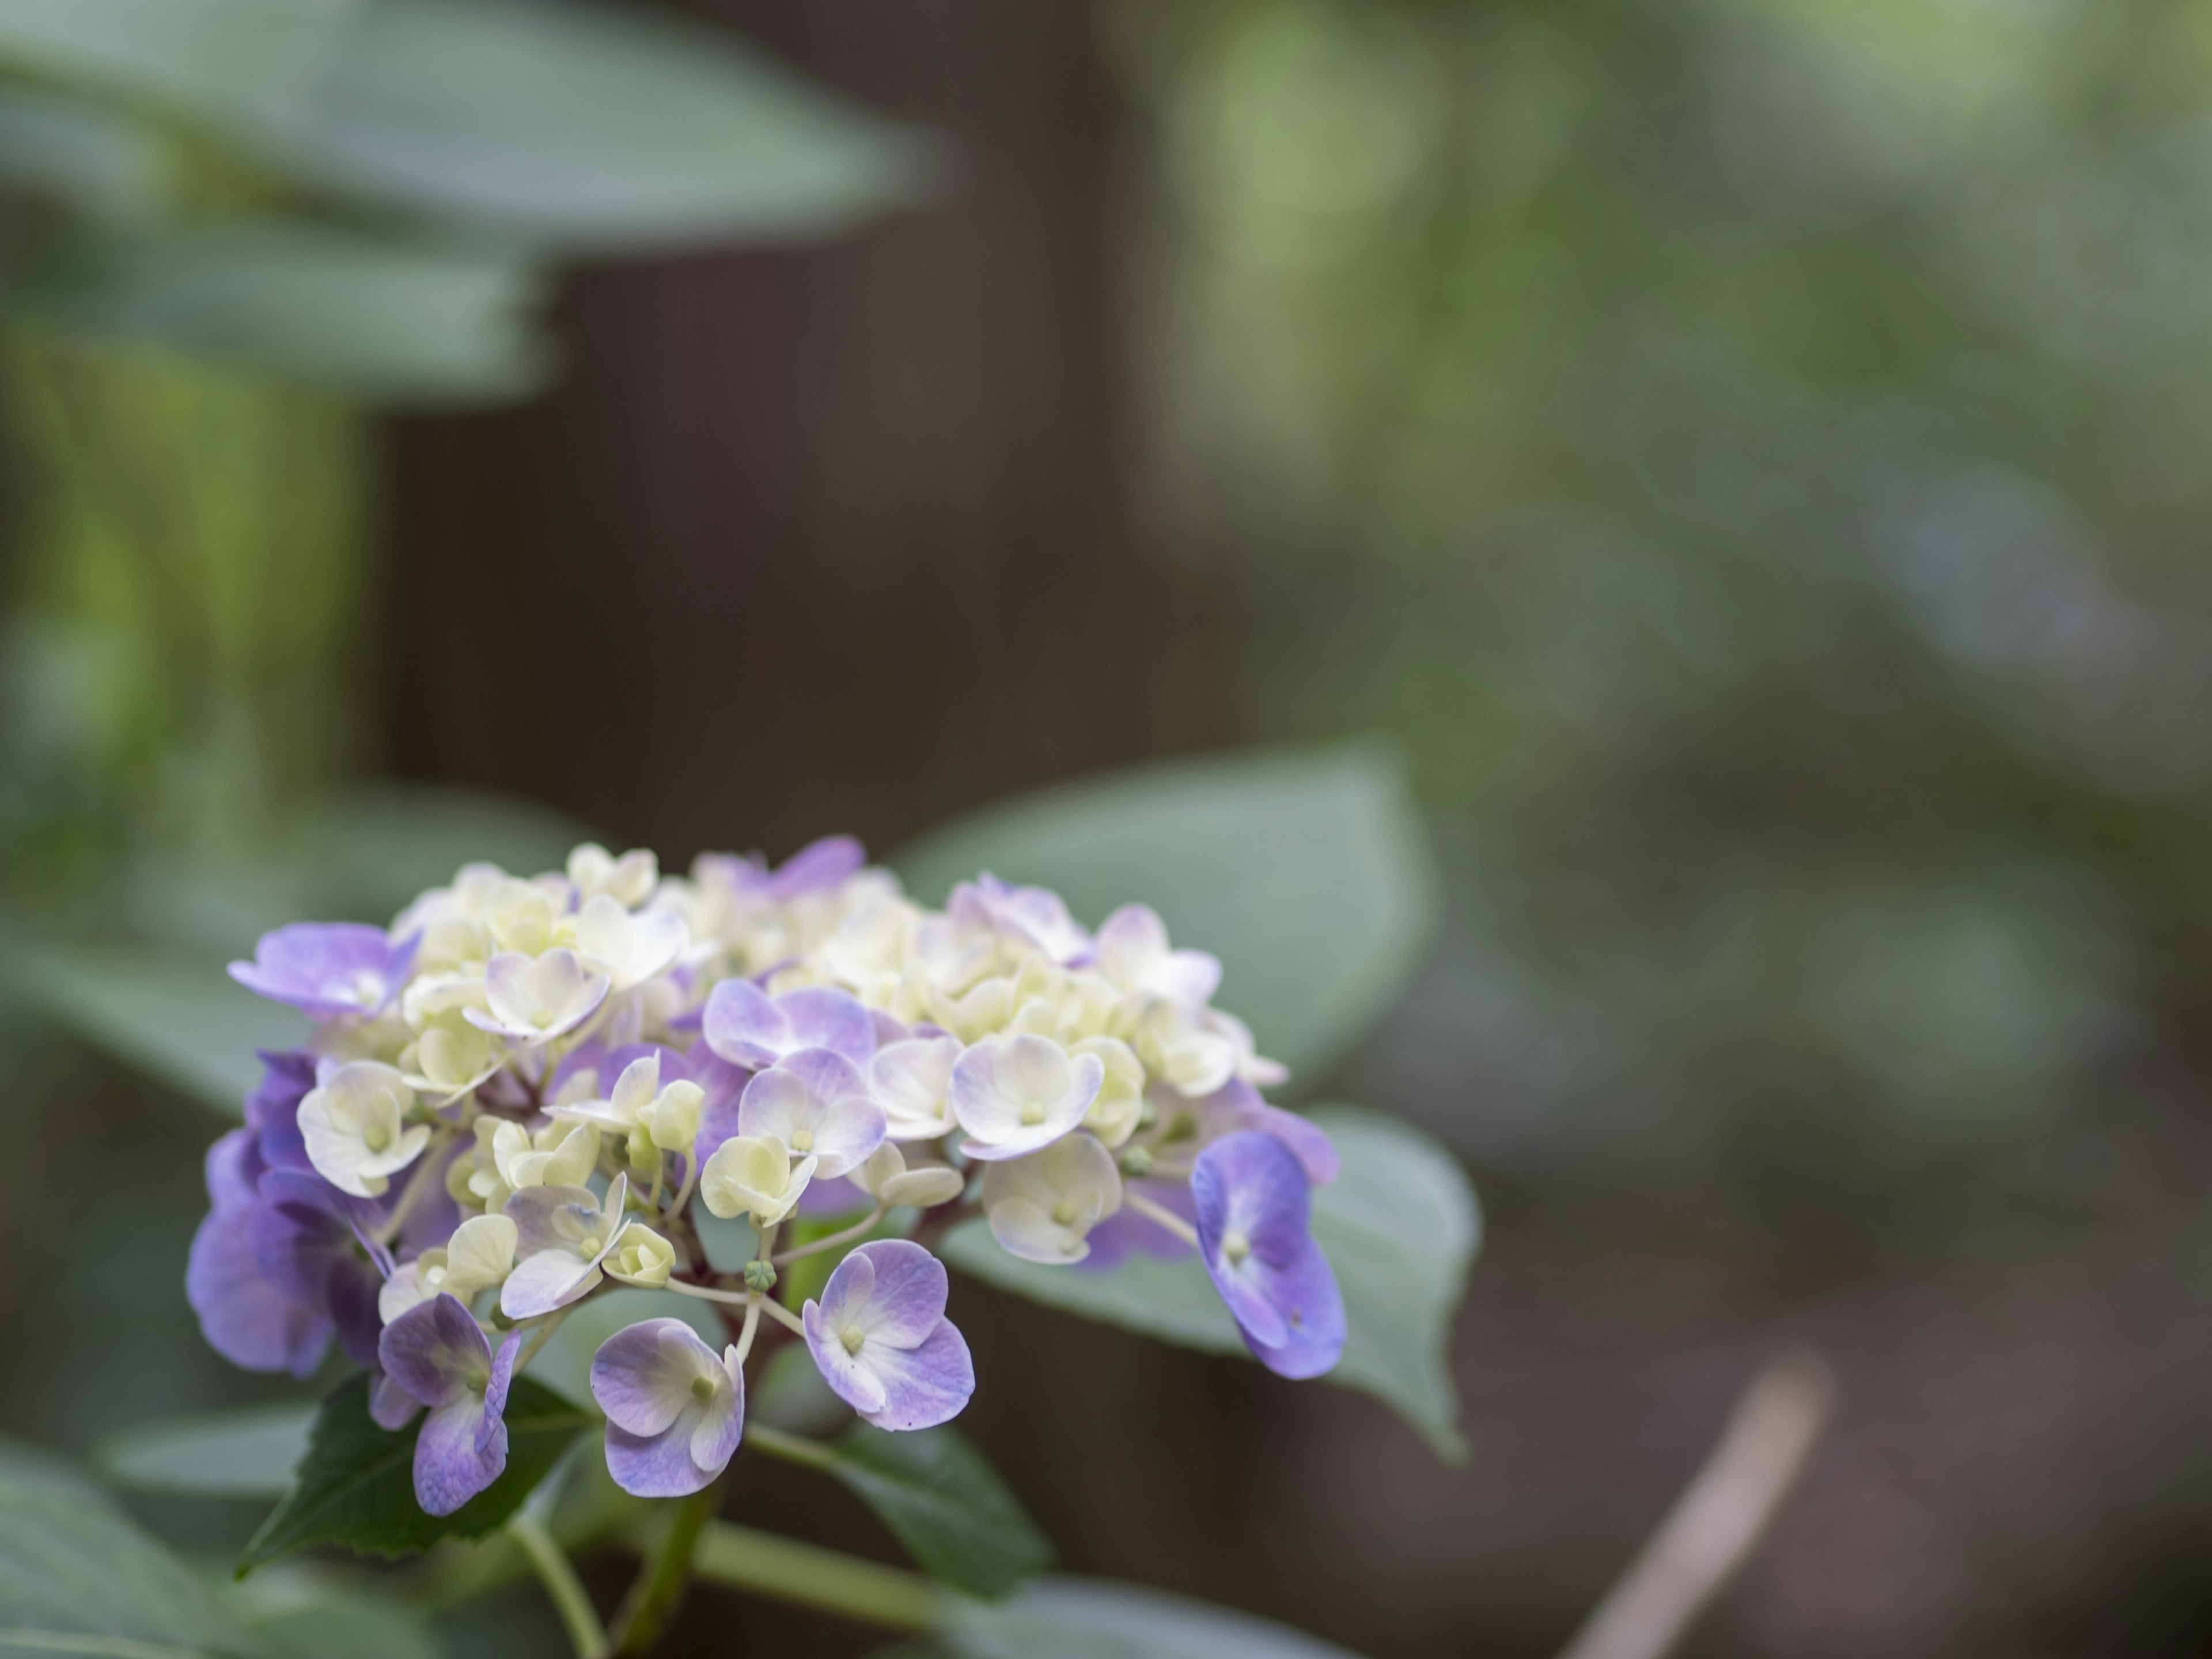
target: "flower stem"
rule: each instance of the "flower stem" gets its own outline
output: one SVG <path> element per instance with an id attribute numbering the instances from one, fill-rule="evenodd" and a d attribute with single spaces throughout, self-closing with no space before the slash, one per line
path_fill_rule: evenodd
<path id="1" fill-rule="evenodd" d="M 921 1632 L 937 1628 L 945 1610 L 945 1599 L 931 1581 L 919 1574 L 873 1563 L 749 1528 L 716 1521 L 705 1528 L 697 1540 L 693 1568 L 702 1580 L 753 1592 L 859 1622 L 902 1632 Z"/>
<path id="2" fill-rule="evenodd" d="M 759 1328 L 761 1299 L 758 1292 L 750 1292 L 748 1297 L 743 1325 L 735 1346 L 737 1363 L 741 1369 L 750 1355 Z"/>
<path id="3" fill-rule="evenodd" d="M 524 1370 L 546 1343 L 574 1305 L 556 1310 L 532 1336 L 517 1356 L 514 1370 L 518 1373 Z"/>
<path id="4" fill-rule="evenodd" d="M 708 1286 L 695 1285 L 678 1279 L 672 1276 L 663 1288 L 684 1295 L 703 1300 L 732 1305 L 746 1305 L 752 1296 L 751 1292 L 726 1291 Z"/>
<path id="5" fill-rule="evenodd" d="M 702 1530 L 708 1525 L 720 1498 L 721 1483 L 719 1480 L 673 1504 L 667 1529 L 648 1555 L 616 1616 L 612 1628 L 613 1652 L 627 1656 L 650 1653 L 677 1610 L 693 1572 Z"/>
<path id="6" fill-rule="evenodd" d="M 1145 1217 L 1195 1249 L 1200 1248 L 1200 1242 L 1194 1228 L 1180 1216 L 1142 1195 L 1125 1189 L 1123 1198 L 1125 1206 Z"/>
<path id="7" fill-rule="evenodd" d="M 610 1651 L 608 1637 L 586 1589 L 570 1562 L 542 1522 L 523 1512 L 509 1519 L 507 1528 L 530 1560 L 562 1622 L 578 1659 L 604 1659 Z"/>
<path id="8" fill-rule="evenodd" d="M 789 1310 L 772 1297 L 763 1297 L 760 1305 L 781 1323 L 793 1333 L 804 1336 L 805 1326 L 801 1316 Z"/>
<path id="9" fill-rule="evenodd" d="M 771 1257 L 773 1265 L 781 1267 L 803 1258 L 835 1249 L 863 1237 L 880 1222 L 888 1210 L 879 1201 L 872 1212 L 861 1221 L 838 1231 Z"/>

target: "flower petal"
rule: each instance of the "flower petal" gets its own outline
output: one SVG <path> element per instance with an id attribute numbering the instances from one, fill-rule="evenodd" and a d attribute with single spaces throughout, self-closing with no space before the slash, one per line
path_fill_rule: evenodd
<path id="1" fill-rule="evenodd" d="M 975 1389 L 972 1359 L 963 1337 L 950 1322 L 940 1322 L 927 1340 L 912 1349 L 881 1347 L 871 1340 L 858 1357 L 878 1378 L 885 1398 L 883 1406 L 870 1408 L 853 1401 L 860 1415 L 876 1427 L 896 1431 L 929 1428 L 950 1420 L 963 1410 Z"/>
<path id="2" fill-rule="evenodd" d="M 632 1324 L 607 1339 L 594 1355 L 590 1370 L 590 1389 L 609 1420 L 635 1436 L 652 1437 L 665 1431 L 693 1401 L 691 1384 L 704 1366 L 720 1368 L 720 1362 L 683 1320 L 662 1318 Z"/>
<path id="3" fill-rule="evenodd" d="M 378 1358 L 385 1371 L 411 1395 L 426 1405 L 442 1407 L 471 1389 L 471 1384 L 489 1374 L 492 1356 L 489 1343 L 465 1307 L 452 1295 L 443 1293 L 404 1312 L 384 1329 L 378 1347 Z"/>

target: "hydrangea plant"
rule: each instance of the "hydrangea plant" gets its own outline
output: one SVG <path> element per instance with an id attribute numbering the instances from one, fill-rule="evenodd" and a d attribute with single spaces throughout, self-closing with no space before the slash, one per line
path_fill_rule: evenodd
<path id="1" fill-rule="evenodd" d="M 426 1515 L 452 1515 L 505 1472 L 511 1382 L 574 1309 L 621 1285 L 673 1291 L 714 1305 L 729 1328 L 718 1354 L 680 1320 L 651 1319 L 609 1337 L 590 1368 L 615 1483 L 638 1497 L 683 1496 L 714 1481 L 742 1440 L 747 1366 L 779 1340 L 803 1341 L 829 1389 L 877 1428 L 911 1432 L 956 1418 L 977 1385 L 932 1242 L 974 1213 L 1009 1255 L 1078 1273 L 1139 1251 L 1197 1255 L 1255 1357 L 1285 1376 L 1326 1373 L 1343 1352 L 1346 1321 L 1334 1273 L 1308 1230 L 1310 1191 L 1338 1174 L 1329 1137 L 1262 1097 L 1286 1074 L 1213 1000 L 1222 973 L 1212 956 L 1173 946 L 1158 915 L 1133 903 L 1085 929 L 1055 893 L 979 875 L 932 910 L 843 837 L 816 842 L 777 869 L 757 859 L 703 856 L 687 877 L 662 877 L 652 853 L 577 847 L 562 871 L 524 878 L 478 864 L 412 902 L 389 928 L 303 922 L 270 932 L 231 976 L 315 1022 L 301 1049 L 265 1054 L 263 1084 L 207 1158 L 210 1208 L 193 1243 L 186 1288 L 210 1343 L 243 1368 L 310 1376 L 332 1344 L 371 1373 L 368 1411 L 387 1431 L 428 1413 L 414 1443 L 413 1492 Z M 755 1246 L 740 1267 L 717 1270 L 701 1236 L 699 1211 L 750 1224 Z M 776 1294 L 786 1273 L 817 1255 L 836 1260 L 819 1294 L 793 1308 Z"/>

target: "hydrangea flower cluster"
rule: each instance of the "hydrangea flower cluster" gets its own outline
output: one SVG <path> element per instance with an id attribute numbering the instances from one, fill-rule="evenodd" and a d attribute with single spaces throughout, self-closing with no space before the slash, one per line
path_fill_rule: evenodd
<path id="1" fill-rule="evenodd" d="M 206 1159 L 210 1207 L 191 1248 L 187 1292 L 211 1345 L 243 1368 L 310 1375 L 332 1344 L 374 1374 L 371 1414 L 393 1430 L 427 1413 L 416 1444 L 415 1491 L 426 1511 L 448 1514 L 498 1478 L 507 1455 L 502 1414 L 511 1381 L 574 1307 L 617 1284 L 666 1290 L 714 1304 L 732 1338 L 719 1354 L 681 1319 L 647 1319 L 603 1344 L 589 1371 L 615 1480 L 645 1497 L 699 1491 L 726 1466 L 742 1436 L 748 1361 L 780 1340 L 804 1341 L 829 1389 L 878 1428 L 915 1431 L 957 1416 L 975 1388 L 969 1348 L 946 1316 L 948 1279 L 930 1243 L 975 1214 L 1013 1256 L 1082 1271 L 1112 1267 L 1133 1251 L 1198 1255 L 1256 1358 L 1285 1376 L 1314 1376 L 1336 1363 L 1346 1329 L 1335 1277 L 1307 1230 L 1310 1190 L 1337 1174 L 1328 1138 L 1260 1093 L 1285 1075 L 1212 1000 L 1219 963 L 1172 945 L 1158 916 L 1133 904 L 1087 932 L 1054 892 L 980 876 L 935 911 L 915 902 L 848 838 L 819 842 L 775 870 L 757 857 L 702 856 L 687 878 L 661 877 L 653 854 L 577 848 L 563 872 L 523 878 L 478 864 L 411 903 L 390 927 L 303 923 L 271 932 L 232 976 L 315 1022 L 300 1050 L 264 1054 L 264 1078 Z M 752 1223 L 758 1249 L 738 1273 L 716 1272 L 702 1244 L 696 1209 Z M 775 1292 L 793 1262 L 841 1251 L 819 1296 L 790 1309 Z"/>

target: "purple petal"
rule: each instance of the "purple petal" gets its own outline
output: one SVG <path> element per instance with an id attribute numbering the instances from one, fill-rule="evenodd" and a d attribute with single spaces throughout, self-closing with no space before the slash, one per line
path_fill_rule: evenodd
<path id="1" fill-rule="evenodd" d="M 1318 1376 L 1332 1369 L 1340 1357 L 1346 1335 L 1346 1316 L 1334 1271 L 1319 1246 L 1309 1237 L 1298 1256 L 1283 1267 L 1261 1266 L 1256 1270 L 1268 1302 L 1280 1311 L 1286 1334 L 1281 1342 L 1265 1346 L 1246 1333 L 1247 1343 L 1261 1363 L 1278 1374 L 1299 1380 Z"/>
<path id="2" fill-rule="evenodd" d="M 687 1057 L 690 1078 L 704 1091 L 699 1132 L 693 1148 L 695 1165 L 701 1168 L 725 1140 L 738 1133 L 739 1097 L 753 1073 L 714 1054 L 702 1040 L 690 1049 Z"/>
<path id="3" fill-rule="evenodd" d="M 501 1285 L 499 1310 L 511 1319 L 528 1319 L 549 1313 L 595 1288 L 602 1277 L 596 1258 L 588 1261 L 565 1249 L 541 1250 L 521 1260 Z"/>
<path id="4" fill-rule="evenodd" d="M 258 1135 L 261 1158 L 271 1167 L 307 1171 L 313 1168 L 297 1124 L 298 1105 L 316 1083 L 316 1061 L 305 1050 L 269 1051 L 257 1051 L 264 1068 L 262 1079 L 245 1102 L 246 1125 Z"/>
<path id="5" fill-rule="evenodd" d="M 635 1437 L 651 1437 L 666 1431 L 692 1401 L 690 1382 L 696 1371 L 696 1350 L 717 1364 L 713 1353 L 684 1321 L 663 1317 L 631 1325 L 607 1339 L 594 1355 L 590 1370 L 590 1389 L 610 1420 Z"/>
<path id="6" fill-rule="evenodd" d="M 1196 1161 L 1191 1184 L 1201 1259 L 1250 1347 L 1262 1363 L 1286 1376 L 1310 1377 L 1330 1368 L 1340 1353 L 1345 1334 L 1344 1309 L 1333 1271 L 1307 1231 L 1310 1191 L 1304 1171 L 1289 1148 L 1271 1134 L 1245 1129 L 1209 1145 Z M 1231 1259 L 1224 1241 L 1240 1236 L 1247 1248 L 1241 1259 Z"/>
<path id="7" fill-rule="evenodd" d="M 492 1358 L 489 1376 L 484 1392 L 484 1415 L 477 1429 L 476 1448 L 480 1455 L 489 1452 L 495 1430 L 502 1465 L 504 1462 L 506 1437 L 502 1417 L 523 1338 L 522 1331 L 510 1332 Z"/>
<path id="8" fill-rule="evenodd" d="M 212 1207 L 218 1212 L 237 1212 L 251 1208 L 259 1202 L 258 1182 L 265 1169 L 256 1137 L 247 1128 L 228 1131 L 210 1146 L 204 1158 L 204 1170 L 205 1183 Z"/>
<path id="9" fill-rule="evenodd" d="M 422 1405 L 387 1374 L 380 1370 L 372 1380 L 369 1412 L 372 1420 L 388 1431 L 396 1432 L 404 1428 L 416 1414 L 423 1409 Z"/>
<path id="10" fill-rule="evenodd" d="M 315 1018 L 378 1012 L 387 1004 L 411 963 L 418 939 L 412 936 L 395 949 L 386 930 L 365 925 L 344 923 L 296 923 L 264 934 L 257 944 L 255 960 L 229 963 L 230 976 L 258 995 L 295 1006 Z"/>
<path id="11" fill-rule="evenodd" d="M 610 1474 L 618 1486 L 635 1497 L 667 1498 L 684 1496 L 705 1487 L 720 1470 L 702 1470 L 691 1455 L 690 1436 L 681 1423 L 655 1436 L 634 1435 L 610 1419 L 605 1427 L 605 1455 Z"/>
<path id="12" fill-rule="evenodd" d="M 975 1389 L 972 1360 L 963 1337 L 950 1322 L 940 1322 L 926 1340 L 911 1349 L 885 1347 L 871 1339 L 857 1356 L 881 1381 L 885 1401 L 880 1408 L 860 1413 L 877 1428 L 896 1431 L 912 1431 L 939 1425 L 960 1413 Z"/>
<path id="13" fill-rule="evenodd" d="M 862 1308 L 855 1308 L 842 1322 L 858 1322 L 866 1329 L 871 1350 L 878 1344 L 909 1350 L 925 1342 L 943 1318 L 950 1291 L 947 1272 L 942 1263 L 924 1247 L 905 1240 L 886 1240 L 864 1243 L 855 1248 L 840 1265 L 823 1295 L 826 1306 L 836 1293 L 835 1281 L 860 1259 L 872 1269 L 872 1281 Z"/>
<path id="14" fill-rule="evenodd" d="M 234 1364 L 255 1371 L 285 1371 L 302 1379 L 318 1369 L 333 1334 L 331 1322 L 308 1304 L 282 1291 L 264 1275 L 251 1237 L 250 1212 L 212 1212 L 203 1220 L 191 1246 L 186 1278 L 187 1297 L 209 1344 Z"/>
<path id="15" fill-rule="evenodd" d="M 836 1053 L 858 1065 L 866 1063 L 875 1049 L 875 1023 L 868 1009 L 849 993 L 832 987 L 812 987 L 789 992 L 775 1000 L 788 1023 L 793 1048 L 820 1048 Z"/>
<path id="16" fill-rule="evenodd" d="M 806 1341 L 823 1378 L 834 1393 L 864 1416 L 884 1407 L 889 1399 L 883 1382 L 846 1348 L 819 1304 L 809 1299 L 801 1311 Z"/>
<path id="17" fill-rule="evenodd" d="M 769 897 L 783 903 L 836 886 L 866 866 L 864 845 L 854 837 L 840 836 L 820 839 L 805 847 L 789 859 L 769 878 L 766 887 Z"/>
<path id="18" fill-rule="evenodd" d="M 433 1411 L 424 1422 L 416 1445 L 413 1468 L 414 1486 L 418 1503 L 426 1513 L 435 1516 L 449 1515 L 489 1486 L 505 1469 L 508 1443 L 505 1425 L 488 1410 L 488 1401 L 469 1389 L 451 1402 Z"/>
<path id="19" fill-rule="evenodd" d="M 489 1371 L 492 1358 L 490 1346 L 466 1308 L 452 1293 L 442 1293 L 404 1312 L 384 1329 L 379 1346 L 379 1363 L 397 1384 L 423 1404 L 441 1408 L 466 1394 L 473 1397 L 472 1383 Z"/>
<path id="20" fill-rule="evenodd" d="M 586 1187 L 542 1186 L 525 1188 L 510 1195 L 504 1207 L 505 1213 L 518 1224 L 518 1256 L 526 1258 L 547 1250 L 565 1249 L 596 1226 L 601 1214 L 601 1200 Z"/>
<path id="21" fill-rule="evenodd" d="M 712 1052 L 732 1064 L 758 1070 L 771 1066 L 793 1046 L 788 1019 L 767 994 L 744 979 L 728 979 L 714 987 L 702 1014 L 702 1035 Z"/>

